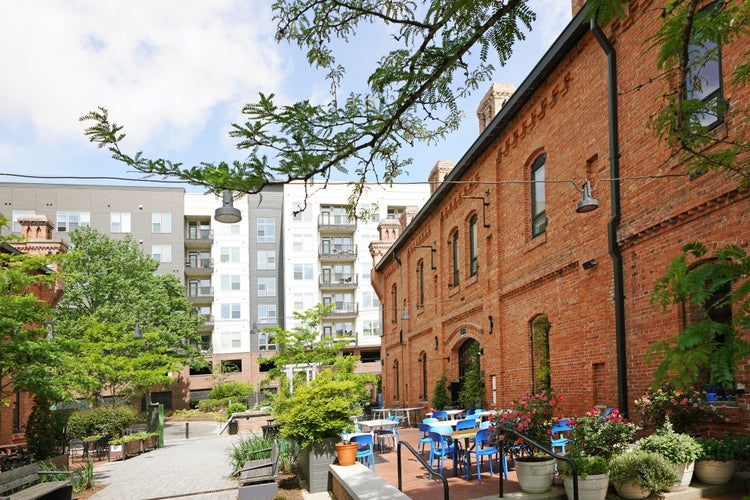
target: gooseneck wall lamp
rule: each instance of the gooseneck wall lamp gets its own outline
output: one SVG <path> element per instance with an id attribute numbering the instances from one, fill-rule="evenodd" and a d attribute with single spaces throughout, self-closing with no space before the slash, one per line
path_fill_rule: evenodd
<path id="1" fill-rule="evenodd" d="M 214 219 L 219 222 L 224 223 L 235 223 L 240 222 L 242 218 L 240 210 L 234 207 L 233 206 L 232 192 L 229 190 L 224 190 L 222 193 L 222 207 L 220 207 L 215 210 Z"/>
<path id="2" fill-rule="evenodd" d="M 486 209 L 490 204 L 490 202 L 482 196 L 461 196 L 461 198 L 468 199 L 475 199 L 482 200 L 482 210 L 483 228 L 488 228 L 491 226 L 487 223 L 486 216 Z M 489 197 L 490 193 L 489 189 L 485 191 L 485 196 Z"/>
<path id="3" fill-rule="evenodd" d="M 414 248 L 429 248 L 431 252 L 430 253 L 430 262 L 431 270 L 436 270 L 437 268 L 435 264 L 434 263 L 434 256 L 437 250 L 434 246 L 430 245 L 415 245 Z M 437 241 L 433 243 L 436 245 Z"/>

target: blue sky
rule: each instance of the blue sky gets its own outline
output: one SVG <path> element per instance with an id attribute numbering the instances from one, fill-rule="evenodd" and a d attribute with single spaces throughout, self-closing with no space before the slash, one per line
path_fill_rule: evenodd
<path id="1" fill-rule="evenodd" d="M 26 0 L 0 2 L 0 58 L 4 66 L 0 79 L 0 181 L 31 181 L 2 175 L 139 177 L 88 141 L 77 118 L 100 105 L 109 109 L 112 120 L 126 126 L 126 152 L 144 151 L 145 155 L 193 164 L 243 158 L 227 134 L 231 123 L 241 121 L 241 105 L 257 99 L 258 92 L 275 93 L 285 104 L 306 98 L 318 103 L 327 98 L 328 85 L 321 74 L 309 69 L 303 53 L 295 46 L 275 41 L 270 3 L 256 0 Z M 529 0 L 538 17 L 527 40 L 518 45 L 508 66 L 497 68 L 494 80 L 519 85 L 572 17 L 570 0 Z M 434 164 L 441 159 L 457 161 L 478 135 L 475 108 L 487 89 L 481 89 L 461 104 L 467 115 L 460 129 L 439 145 L 413 150 L 415 161 L 404 181 L 423 181 Z M 356 86 L 370 73 L 369 64 L 362 64 L 363 54 L 386 49 L 390 40 L 386 33 L 372 29 L 363 31 L 341 49 L 351 85 Z M 66 182 L 42 178 L 40 182 Z"/>

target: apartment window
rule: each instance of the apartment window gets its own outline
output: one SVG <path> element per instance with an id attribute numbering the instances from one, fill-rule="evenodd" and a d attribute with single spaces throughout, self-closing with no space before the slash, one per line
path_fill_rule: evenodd
<path id="1" fill-rule="evenodd" d="M 22 229 L 20 224 L 18 221 L 18 217 L 24 217 L 36 215 L 34 210 L 13 210 L 12 213 L 13 226 L 12 230 L 16 233 L 20 233 Z"/>
<path id="2" fill-rule="evenodd" d="M 293 269 L 293 280 L 313 280 L 313 265 L 308 263 L 309 264 L 294 264 Z"/>
<path id="3" fill-rule="evenodd" d="M 235 291 L 240 290 L 240 275 L 222 275 L 220 279 L 221 281 L 221 291 Z"/>
<path id="4" fill-rule="evenodd" d="M 331 338 L 333 329 L 331 325 L 323 325 L 323 330 L 322 337 L 325 338 Z"/>
<path id="5" fill-rule="evenodd" d="M 363 320 L 363 337 L 375 337 L 380 336 L 381 331 L 380 330 L 380 320 Z"/>
<path id="6" fill-rule="evenodd" d="M 171 233 L 171 213 L 152 213 L 152 233 Z"/>
<path id="7" fill-rule="evenodd" d="M 235 359 L 233 360 L 221 360 L 221 373 L 242 373 L 242 359 Z"/>
<path id="8" fill-rule="evenodd" d="M 241 347 L 241 332 L 222 332 L 221 337 L 221 345 L 222 349 L 235 349 Z"/>
<path id="9" fill-rule="evenodd" d="M 57 214 L 57 231 L 72 231 L 78 227 L 90 227 L 90 212 L 59 211 Z"/>
<path id="10" fill-rule="evenodd" d="M 167 263 L 172 262 L 172 245 L 152 245 L 152 258 L 162 263 Z"/>
<path id="11" fill-rule="evenodd" d="M 452 276 L 453 280 L 452 284 L 454 287 L 459 285 L 460 281 L 460 277 L 459 242 L 459 235 L 458 230 L 453 232 L 451 239 L 452 249 Z"/>
<path id="12" fill-rule="evenodd" d="M 315 299 L 315 294 L 311 293 L 293 293 L 293 307 L 295 311 L 304 311 L 313 307 L 317 301 Z"/>
<path id="13" fill-rule="evenodd" d="M 258 335 L 258 349 L 261 351 L 276 351 L 277 347 L 274 333 L 266 332 L 260 332 Z"/>
<path id="14" fill-rule="evenodd" d="M 12 433 L 21 433 L 21 395 L 20 391 L 16 390 L 14 394 L 12 410 Z"/>
<path id="15" fill-rule="evenodd" d="M 424 261 L 420 260 L 418 263 L 417 275 L 418 281 L 418 298 L 417 307 L 419 308 L 424 307 Z"/>
<path id="16" fill-rule="evenodd" d="M 353 330 L 353 322 L 334 322 L 334 328 L 335 336 L 340 337 L 347 337 L 352 336 Z"/>
<path id="17" fill-rule="evenodd" d="M 399 219 L 401 215 L 404 211 L 406 207 L 400 206 L 389 206 L 387 210 L 387 219 Z"/>
<path id="18" fill-rule="evenodd" d="M 188 291 L 189 297 L 204 297 L 209 296 L 213 293 L 210 279 L 190 279 L 188 282 Z"/>
<path id="19" fill-rule="evenodd" d="M 209 222 L 192 220 L 187 222 L 187 238 L 192 240 L 199 239 L 208 239 L 211 235 L 210 226 Z"/>
<path id="20" fill-rule="evenodd" d="M 257 253 L 257 270 L 276 270 L 276 256 L 274 250 L 258 250 Z"/>
<path id="21" fill-rule="evenodd" d="M 297 202 L 293 204 L 293 220 L 303 222 L 312 222 L 312 211 L 309 206 L 310 205 L 306 206 L 301 203 Z M 305 208 L 305 210 L 302 209 Z"/>
<path id="22" fill-rule="evenodd" d="M 688 51 L 687 98 L 702 101 L 703 105 L 700 112 L 695 113 L 700 125 L 711 129 L 723 122 L 723 84 L 721 70 L 721 48 L 712 37 L 713 32 L 704 33 L 694 33 Z M 716 1 L 700 11 L 697 16 L 710 18 L 716 15 Z"/>
<path id="23" fill-rule="evenodd" d="M 536 159 L 532 166 L 531 173 L 531 211 L 532 233 L 532 238 L 536 237 L 546 232 L 547 219 L 546 214 L 545 187 L 545 169 L 546 155 L 542 155 Z"/>
<path id="24" fill-rule="evenodd" d="M 373 291 L 366 290 L 362 292 L 362 304 L 363 308 L 380 308 L 380 302 L 377 296 Z"/>
<path id="25" fill-rule="evenodd" d="M 304 252 L 311 252 L 313 249 L 313 238 L 311 234 L 295 234 L 292 236 L 293 242 L 293 251 Z"/>
<path id="26" fill-rule="evenodd" d="M 257 243 L 275 243 L 275 220 L 272 218 L 257 218 Z"/>
<path id="27" fill-rule="evenodd" d="M 277 317 L 276 304 L 258 304 L 258 324 L 275 324 L 277 321 Z"/>
<path id="28" fill-rule="evenodd" d="M 369 204 L 365 203 L 361 205 L 361 213 L 367 216 L 366 219 L 367 220 L 375 222 L 379 222 L 380 220 L 379 207 L 378 203 Z"/>
<path id="29" fill-rule="evenodd" d="M 127 212 L 122 213 L 114 212 L 110 214 L 110 232 L 115 233 L 131 233 L 131 214 Z"/>
<path id="30" fill-rule="evenodd" d="M 225 303 L 221 305 L 221 315 L 222 319 L 241 319 L 240 308 L 241 304 L 237 303 Z"/>
<path id="31" fill-rule="evenodd" d="M 228 262 L 236 263 L 240 261 L 240 247 L 220 247 L 220 262 L 225 263 L 230 263 Z"/>
<path id="32" fill-rule="evenodd" d="M 321 222 L 325 225 L 342 225 L 349 224 L 350 220 L 349 214 L 348 214 L 345 206 L 321 206 Z"/>
<path id="33" fill-rule="evenodd" d="M 475 276 L 478 271 L 478 252 L 477 229 L 477 225 L 478 217 L 476 213 L 470 218 L 469 225 L 469 252 L 470 276 Z"/>
<path id="34" fill-rule="evenodd" d="M 276 296 L 276 277 L 260 277 L 257 279 L 258 287 L 258 297 L 272 297 Z"/>

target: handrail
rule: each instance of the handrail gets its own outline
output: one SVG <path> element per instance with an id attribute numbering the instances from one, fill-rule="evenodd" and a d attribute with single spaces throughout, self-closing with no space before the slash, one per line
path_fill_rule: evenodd
<path id="1" fill-rule="evenodd" d="M 525 442 L 535 447 L 556 459 L 561 459 L 569 463 L 572 469 L 573 487 L 573 500 L 578 500 L 578 479 L 577 468 L 574 460 L 566 456 L 558 454 L 542 446 L 533 440 L 522 434 L 512 429 L 506 429 L 497 427 L 495 433 L 501 433 L 505 439 L 505 433 L 511 433 Z M 502 473 L 499 474 L 499 497 L 503 499 L 504 482 Z M 501 460 L 505 460 L 505 454 L 504 452 L 505 446 L 500 445 Z"/>
<path id="2" fill-rule="evenodd" d="M 437 476 L 443 482 L 444 500 L 449 500 L 449 486 L 446 478 L 433 469 L 409 443 L 408 443 L 399 439 L 397 447 L 397 457 L 398 485 L 398 489 L 403 492 L 402 485 L 402 465 L 401 450 L 403 444 L 414 456 L 433 476 Z"/>

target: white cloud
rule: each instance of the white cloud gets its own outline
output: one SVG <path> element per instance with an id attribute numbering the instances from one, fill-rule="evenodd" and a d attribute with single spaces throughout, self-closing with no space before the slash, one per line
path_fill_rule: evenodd
<path id="1" fill-rule="evenodd" d="M 107 107 L 116 123 L 126 124 L 130 147 L 138 150 L 151 141 L 163 147 L 180 148 L 201 132 L 216 106 L 254 99 L 258 91 L 277 91 L 283 78 L 281 49 L 273 40 L 273 24 L 268 4 L 260 0 L 239 1 L 225 0 L 130 0 L 123 2 L 84 0 L 32 0 L 21 2 L 1 2 L 0 7 L 0 55 L 5 67 L 0 80 L 0 120 L 21 124 L 30 121 L 40 141 L 85 140 L 78 117 L 100 105 Z"/>
<path id="2" fill-rule="evenodd" d="M 536 20 L 532 27 L 541 34 L 541 42 L 549 47 L 559 35 L 572 18 L 572 8 L 570 0 L 529 0 L 529 8 L 536 13 Z"/>

